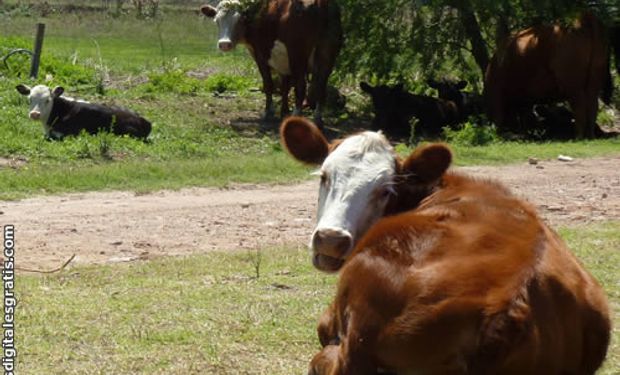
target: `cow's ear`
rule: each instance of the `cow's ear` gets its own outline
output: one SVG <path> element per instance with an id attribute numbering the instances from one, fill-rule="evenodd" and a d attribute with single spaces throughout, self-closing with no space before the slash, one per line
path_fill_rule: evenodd
<path id="1" fill-rule="evenodd" d="M 393 87 L 394 90 L 400 91 L 404 91 L 404 85 L 403 83 L 399 83 L 394 86 Z"/>
<path id="2" fill-rule="evenodd" d="M 22 84 L 20 84 L 16 86 L 16 90 L 22 95 L 26 96 L 30 95 L 31 90 L 30 87 L 27 86 Z"/>
<path id="3" fill-rule="evenodd" d="M 361 90 L 369 94 L 371 94 L 373 90 L 373 88 L 371 85 L 366 82 L 362 81 L 361 83 L 360 81 L 360 86 Z"/>
<path id="4" fill-rule="evenodd" d="M 446 144 L 439 143 L 422 146 L 413 151 L 411 155 L 402 163 L 402 173 L 405 175 L 410 175 L 420 182 L 425 183 L 430 183 L 439 179 L 448 169 L 452 161 L 452 153 Z"/>
<path id="5" fill-rule="evenodd" d="M 216 8 L 210 5 L 203 5 L 200 9 L 201 13 L 207 17 L 209 18 L 213 18 L 215 17 L 217 13 Z"/>
<path id="6" fill-rule="evenodd" d="M 430 78 L 426 80 L 429 87 L 436 89 L 438 88 L 438 82 L 435 80 L 431 78 Z"/>
<path id="7" fill-rule="evenodd" d="M 64 88 L 60 86 L 56 86 L 53 90 L 52 93 L 53 97 L 60 97 L 64 92 Z"/>
<path id="8" fill-rule="evenodd" d="M 456 85 L 456 88 L 459 90 L 461 90 L 465 88 L 468 84 L 468 82 L 464 80 L 460 80 Z"/>
<path id="9" fill-rule="evenodd" d="M 315 124 L 305 118 L 292 116 L 286 119 L 282 124 L 280 128 L 280 134 L 281 142 L 291 155 L 296 159 L 307 164 L 318 165 L 322 163 L 329 153 L 329 144 L 321 132 Z"/>

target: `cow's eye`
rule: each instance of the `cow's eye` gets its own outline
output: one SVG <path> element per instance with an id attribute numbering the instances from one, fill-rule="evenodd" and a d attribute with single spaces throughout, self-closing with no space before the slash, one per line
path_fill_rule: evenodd
<path id="1" fill-rule="evenodd" d="M 384 187 L 377 191 L 377 197 L 380 199 L 384 200 L 389 198 L 394 192 L 393 188 L 389 187 Z"/>
<path id="2" fill-rule="evenodd" d="M 321 185 L 326 185 L 328 182 L 328 177 L 327 173 L 323 172 L 322 172 L 320 176 L 320 181 Z"/>

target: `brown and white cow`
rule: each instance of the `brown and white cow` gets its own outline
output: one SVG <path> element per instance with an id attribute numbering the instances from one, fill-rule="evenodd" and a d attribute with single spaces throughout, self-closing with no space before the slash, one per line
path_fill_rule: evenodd
<path id="1" fill-rule="evenodd" d="M 444 144 L 432 144 L 420 147 L 404 160 L 396 158 L 386 139 L 381 134 L 366 132 L 329 144 L 313 124 L 300 118 L 290 118 L 282 124 L 281 134 L 283 142 L 292 155 L 303 162 L 320 165 L 321 182 L 317 225 L 311 243 L 317 268 L 340 272 L 336 299 L 320 320 L 319 335 L 323 348 L 311 362 L 309 374 L 375 374 L 380 370 L 400 374 L 594 374 L 605 358 L 610 336 L 610 318 L 605 293 L 558 236 L 537 215 L 533 207 L 514 196 L 499 183 L 474 178 L 448 171 L 452 159 L 450 150 Z"/>
<path id="2" fill-rule="evenodd" d="M 314 119 L 321 122 L 322 110 L 325 103 L 327 82 L 342 44 L 342 33 L 339 8 L 334 0 L 260 0 L 252 2 L 243 2 L 239 0 L 223 0 L 215 7 L 206 4 L 200 9 L 204 15 L 215 20 L 219 28 L 218 48 L 225 52 L 233 50 L 237 44 L 245 44 L 254 59 L 261 75 L 266 98 L 265 118 L 273 116 L 272 99 L 273 89 L 272 70 L 280 75 L 282 96 L 281 115 L 285 116 L 288 112 L 288 95 L 291 85 L 295 91 L 295 103 L 294 114 L 300 115 L 306 93 L 306 77 L 311 72 L 310 99 L 316 102 Z"/>
<path id="3" fill-rule="evenodd" d="M 512 36 L 498 49 L 486 71 L 484 89 L 490 118 L 501 128 L 515 128 L 517 113 L 524 108 L 530 108 L 534 105 L 568 100 L 575 117 L 576 133 L 577 138 L 591 138 L 595 136 L 595 123 L 598 110 L 598 98 L 602 90 L 604 100 L 609 101 L 613 87 L 609 70 L 610 50 L 608 40 L 608 32 L 602 23 L 592 14 L 585 12 L 572 27 L 562 27 L 558 25 L 540 25 L 523 30 Z"/>

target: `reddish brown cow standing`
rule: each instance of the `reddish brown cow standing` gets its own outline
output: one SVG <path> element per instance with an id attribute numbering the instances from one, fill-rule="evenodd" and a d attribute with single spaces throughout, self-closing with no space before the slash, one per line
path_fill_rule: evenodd
<path id="1" fill-rule="evenodd" d="M 309 96 L 311 101 L 316 103 L 314 118 L 320 122 L 325 101 L 327 82 L 342 44 L 342 34 L 339 8 L 334 0 L 261 0 L 250 3 L 237 0 L 222 0 L 215 8 L 206 4 L 200 9 L 206 17 L 214 18 L 219 30 L 218 48 L 223 51 L 231 51 L 238 43 L 245 44 L 253 57 L 261 75 L 266 98 L 265 118 L 271 117 L 273 113 L 272 105 L 273 83 L 271 74 L 272 70 L 280 75 L 282 96 L 281 115 L 285 116 L 288 112 L 288 95 L 292 84 L 295 91 L 295 105 L 294 114 L 299 115 L 305 98 L 307 73 L 311 73 L 312 77 Z"/>
<path id="2" fill-rule="evenodd" d="M 490 118 L 501 128 L 514 128 L 517 112 L 523 108 L 530 108 L 534 105 L 568 100 L 575 117 L 576 133 L 577 138 L 594 138 L 599 93 L 606 89 L 605 98 L 609 98 L 612 90 L 609 71 L 609 58 L 610 54 L 607 31 L 602 23 L 592 14 L 584 13 L 573 27 L 568 28 L 555 25 L 544 25 L 528 28 L 508 38 L 505 44 L 498 49 L 486 71 L 484 89 Z"/>
<path id="3" fill-rule="evenodd" d="M 300 118 L 290 118 L 281 127 L 282 141 L 292 155 L 303 162 L 321 164 L 318 223 L 311 242 L 316 266 L 322 270 L 341 271 L 336 298 L 321 320 L 318 333 L 324 349 L 312 359 L 309 374 L 375 374 L 380 370 L 402 374 L 594 374 L 605 358 L 610 336 L 610 318 L 605 293 L 553 230 L 543 223 L 531 206 L 516 197 L 500 184 L 447 171 L 451 161 L 451 152 L 443 144 L 431 144 L 417 149 L 404 161 L 397 158 L 381 134 L 366 132 L 329 144 L 314 125 Z M 391 208 L 400 214 L 385 217 Z"/>

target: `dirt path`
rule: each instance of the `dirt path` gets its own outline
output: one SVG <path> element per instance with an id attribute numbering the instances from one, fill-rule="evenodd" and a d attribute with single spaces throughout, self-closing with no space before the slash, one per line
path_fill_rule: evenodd
<path id="1" fill-rule="evenodd" d="M 299 185 L 283 186 L 243 186 L 224 190 L 197 188 L 174 192 L 166 191 L 145 195 L 123 192 L 75 194 L 34 198 L 15 202 L 0 202 L 0 224 L 15 224 L 17 259 L 17 266 L 47 270 L 56 267 L 73 254 L 78 254 L 74 262 L 79 264 L 121 262 L 167 255 L 183 255 L 221 249 L 249 249 L 287 244 L 305 245 L 313 226 L 317 183 L 310 181 Z M 544 161 L 536 165 L 523 164 L 503 167 L 471 167 L 460 169 L 482 177 L 496 178 L 539 207 L 540 214 L 554 225 L 569 225 L 605 220 L 620 220 L 620 156 L 578 160 L 570 162 Z"/>

